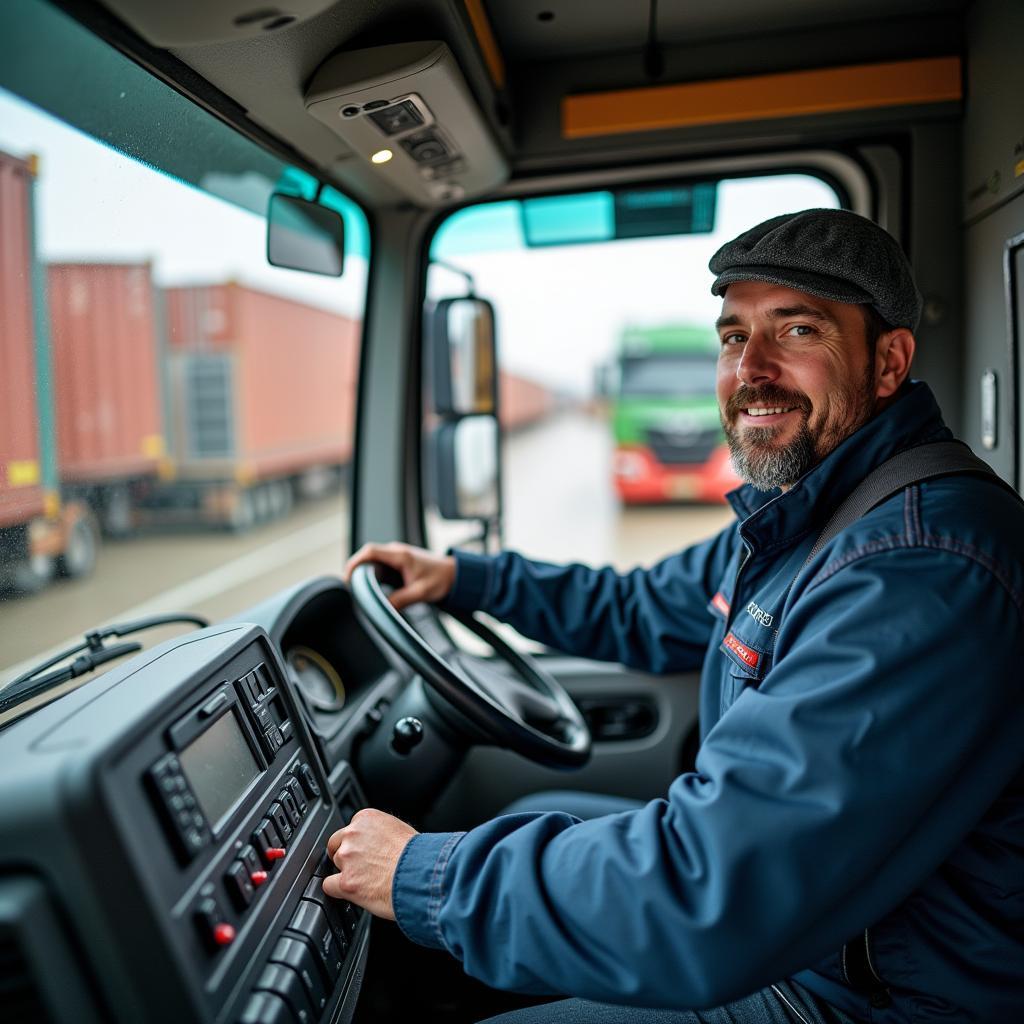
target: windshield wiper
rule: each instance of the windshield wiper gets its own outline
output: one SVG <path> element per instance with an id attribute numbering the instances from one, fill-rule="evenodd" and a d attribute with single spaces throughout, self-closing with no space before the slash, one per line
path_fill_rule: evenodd
<path id="1" fill-rule="evenodd" d="M 84 642 L 75 645 L 53 656 L 15 679 L 0 692 L 0 714 L 54 687 L 92 671 L 109 661 L 142 650 L 142 644 L 135 642 L 104 646 L 104 641 L 111 637 L 119 637 L 163 625 L 183 623 L 191 623 L 202 629 L 210 624 L 204 617 L 186 614 L 173 614 L 151 617 L 92 630 L 84 634 Z M 83 651 L 70 665 L 48 672 L 53 666 Z"/>

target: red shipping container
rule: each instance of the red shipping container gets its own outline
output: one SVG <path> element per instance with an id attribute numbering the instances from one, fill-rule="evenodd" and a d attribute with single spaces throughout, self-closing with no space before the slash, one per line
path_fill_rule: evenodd
<path id="1" fill-rule="evenodd" d="M 104 482 L 155 474 L 164 449 L 154 293 L 148 264 L 68 264 L 48 266 L 48 299 L 53 360 L 58 462 L 63 482 Z"/>
<path id="2" fill-rule="evenodd" d="M 506 430 L 513 430 L 527 426 L 542 419 L 554 410 L 554 397 L 549 389 L 536 382 L 502 370 L 499 376 L 499 410 L 502 427 Z"/>
<path id="3" fill-rule="evenodd" d="M 360 323 L 348 317 L 235 284 L 167 289 L 165 296 L 172 359 L 169 377 L 172 392 L 173 448 L 179 478 L 228 478 L 247 483 L 300 471 L 311 466 L 339 465 L 351 459 Z"/>
<path id="4" fill-rule="evenodd" d="M 31 187 L 34 174 L 33 164 L 0 152 L 0 527 L 19 525 L 42 513 L 44 504 L 36 383 L 35 338 L 31 274 L 32 260 Z"/>

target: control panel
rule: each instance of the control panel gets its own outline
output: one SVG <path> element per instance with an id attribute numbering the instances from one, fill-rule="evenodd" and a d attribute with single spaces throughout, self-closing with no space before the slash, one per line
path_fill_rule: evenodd
<path id="1" fill-rule="evenodd" d="M 252 992 L 240 1019 L 245 1024 L 289 1024 L 293 1021 L 306 1024 L 319 1020 L 337 983 L 344 975 L 347 960 L 359 927 L 361 912 L 345 901 L 336 901 L 324 896 L 322 889 L 323 876 L 335 870 L 325 857 L 305 888 L 286 927 L 272 941 L 269 952 L 256 978 Z"/>
<path id="2" fill-rule="evenodd" d="M 231 847 L 232 857 L 219 882 L 212 877 L 200 887 L 193 916 L 201 938 L 210 952 L 231 944 L 235 939 L 237 932 L 235 920 L 246 915 L 260 897 L 274 870 L 280 865 L 310 806 L 310 801 L 320 797 L 320 788 L 308 764 L 302 761 L 295 761 L 281 789 L 271 801 L 263 817 L 243 845 Z"/>
<path id="3" fill-rule="evenodd" d="M 359 907 L 323 896 L 323 877 L 335 870 L 325 854 L 327 840 L 363 803 L 354 775 L 342 764 L 328 782 L 275 650 L 260 627 L 232 623 L 169 641 L 31 717 L 1 738 L 10 771 L 0 778 L 0 796 L 13 827 L 0 852 L 0 873 L 45 880 L 46 899 L 68 934 L 49 937 L 38 964 L 31 945 L 19 950 L 35 976 L 47 977 L 49 961 L 62 955 L 78 964 L 96 1001 L 67 1020 L 107 1019 L 206 1024 L 333 1024 L 351 1019 L 367 949 L 370 919 Z"/>
<path id="4" fill-rule="evenodd" d="M 333 826 L 324 828 L 325 813 L 331 806 L 315 760 L 296 733 L 297 712 L 272 661 L 256 658 L 252 649 L 162 730 L 162 748 L 141 776 L 177 868 L 180 895 L 169 908 L 184 952 L 208 992 L 222 994 L 241 969 L 249 980 L 249 996 L 234 1017 L 249 1024 L 294 1021 L 307 1024 L 320 1021 L 342 981 L 365 914 L 347 902 L 328 900 L 322 893 L 322 876 L 335 870 L 323 853 L 327 836 L 344 822 L 335 809 Z M 244 958 L 231 956 L 237 946 L 245 947 Z M 309 843 L 311 833 L 319 834 L 319 842 Z"/>
<path id="5" fill-rule="evenodd" d="M 231 684 L 223 683 L 206 699 L 166 731 L 171 752 L 162 755 L 148 771 L 148 780 L 181 862 L 187 863 L 214 841 L 214 831 L 257 776 L 272 765 L 293 734 L 294 727 L 266 665 L 262 663 Z M 320 797 L 320 788 L 309 765 L 304 763 L 286 783 L 271 816 L 282 833 L 298 827 L 307 806 L 303 786 L 312 800 Z"/>

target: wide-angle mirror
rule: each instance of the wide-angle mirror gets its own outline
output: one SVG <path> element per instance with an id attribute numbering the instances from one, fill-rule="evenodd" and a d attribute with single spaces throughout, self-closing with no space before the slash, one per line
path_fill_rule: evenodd
<path id="1" fill-rule="evenodd" d="M 437 303 L 430 321 L 434 376 L 434 411 L 441 416 L 460 416 L 495 413 L 497 392 L 494 311 L 489 301 L 473 297 L 442 299 Z"/>

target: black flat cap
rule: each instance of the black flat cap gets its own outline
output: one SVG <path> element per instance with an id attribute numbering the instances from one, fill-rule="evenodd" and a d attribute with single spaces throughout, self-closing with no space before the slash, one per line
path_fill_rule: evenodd
<path id="1" fill-rule="evenodd" d="M 712 257 L 708 267 L 716 276 L 711 293 L 722 296 L 729 284 L 741 281 L 759 281 L 784 285 L 828 300 L 870 305 L 892 326 L 916 330 L 924 302 L 915 284 L 909 263 L 897 241 L 873 221 L 848 211 L 829 209 L 813 209 L 774 217 L 755 226 L 721 247 Z"/>

